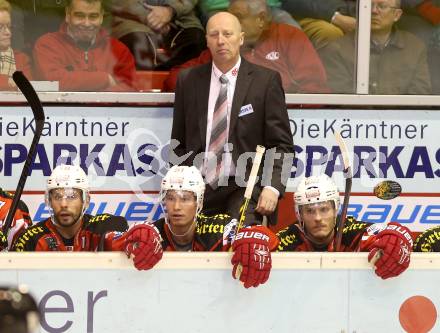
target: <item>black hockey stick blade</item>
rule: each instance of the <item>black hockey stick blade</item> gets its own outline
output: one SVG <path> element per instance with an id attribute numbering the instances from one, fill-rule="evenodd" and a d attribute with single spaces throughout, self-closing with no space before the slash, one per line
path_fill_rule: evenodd
<path id="1" fill-rule="evenodd" d="M 5 221 L 3 225 L 3 232 L 6 236 L 12 224 L 13 218 L 17 209 L 30 169 L 31 164 L 34 158 L 39 140 L 41 136 L 44 124 L 45 114 L 41 102 L 33 87 L 25 76 L 20 70 L 13 73 L 13 80 L 25 97 L 29 104 L 32 110 L 35 122 L 35 130 L 33 139 L 17 185 L 14 195 L 12 203 Z"/>
<path id="2" fill-rule="evenodd" d="M 341 210 L 341 214 L 338 215 L 336 223 L 337 229 L 335 244 L 335 251 L 338 252 L 340 251 L 343 230 L 347 214 L 348 206 L 351 193 L 352 181 L 352 172 L 349 160 L 348 150 L 344 141 L 340 133 L 335 131 L 335 137 L 340 149 L 343 161 L 344 166 L 345 182 L 345 186 L 344 197 L 342 206 Z"/>

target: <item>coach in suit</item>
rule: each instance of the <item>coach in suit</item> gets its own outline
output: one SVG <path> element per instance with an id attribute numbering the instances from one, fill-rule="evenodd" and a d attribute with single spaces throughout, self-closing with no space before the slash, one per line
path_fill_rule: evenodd
<path id="1" fill-rule="evenodd" d="M 276 72 L 250 63 L 240 56 L 239 51 L 245 37 L 237 18 L 230 13 L 220 12 L 209 18 L 206 29 L 207 46 L 211 51 L 213 62 L 185 70 L 179 76 L 176 87 L 172 133 L 172 139 L 177 140 L 169 160 L 175 164 L 195 165 L 200 168 L 208 185 L 205 193 L 204 212 L 208 214 L 227 212 L 236 218 L 244 196 L 245 182 L 250 172 L 252 161 L 249 157 L 255 150 L 257 145 L 264 145 L 267 150 L 260 176 L 248 210 L 248 223 L 261 221 L 263 215 L 272 215 L 269 222 L 276 223 L 275 212 L 279 198 L 283 195 L 293 156 L 293 144 L 280 75 Z"/>

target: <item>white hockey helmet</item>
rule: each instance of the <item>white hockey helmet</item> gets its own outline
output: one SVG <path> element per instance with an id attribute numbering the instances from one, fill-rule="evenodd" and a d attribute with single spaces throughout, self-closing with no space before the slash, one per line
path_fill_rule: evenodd
<path id="1" fill-rule="evenodd" d="M 85 192 L 89 192 L 89 184 L 87 176 L 81 167 L 72 165 L 59 165 L 54 169 L 52 173 L 48 178 L 46 183 L 47 191 L 57 188 L 76 188 L 81 190 Z"/>
<path id="2" fill-rule="evenodd" d="M 197 202 L 197 214 L 202 210 L 203 204 L 205 185 L 203 178 L 199 170 L 194 166 L 173 166 L 167 173 L 163 179 L 161 185 L 160 197 L 162 202 L 165 196 L 167 191 L 171 190 L 180 191 L 187 191 L 192 192 L 195 194 Z"/>
<path id="3" fill-rule="evenodd" d="M 295 208 L 295 212 L 300 223 L 302 224 L 302 220 L 299 211 L 299 207 L 305 205 L 315 203 L 325 202 L 331 200 L 334 204 L 335 210 L 338 211 L 340 203 L 339 191 L 336 185 L 332 179 L 325 174 L 321 174 L 320 176 L 315 176 L 305 177 L 301 180 L 295 193 L 294 194 Z"/>
<path id="4" fill-rule="evenodd" d="M 59 165 L 54 169 L 52 173 L 48 178 L 46 182 L 46 191 L 45 196 L 46 204 L 50 209 L 51 207 L 49 198 L 49 194 L 52 189 L 63 188 L 71 188 L 80 189 L 82 192 L 83 205 L 82 214 L 85 212 L 88 207 L 89 201 L 89 184 L 87 176 L 81 167 L 73 165 Z"/>

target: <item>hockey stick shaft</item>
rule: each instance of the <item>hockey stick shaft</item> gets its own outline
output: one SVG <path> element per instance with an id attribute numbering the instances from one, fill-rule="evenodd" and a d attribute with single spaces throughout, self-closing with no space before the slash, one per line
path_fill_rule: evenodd
<path id="1" fill-rule="evenodd" d="M 256 152 L 255 156 L 248 181 L 246 187 L 244 198 L 244 202 L 241 209 L 240 217 L 239 222 L 236 229 L 236 235 L 239 230 L 243 227 L 249 202 L 252 196 L 253 189 L 254 189 L 261 161 L 265 151 L 265 147 L 258 145 L 256 148 Z"/>
<path id="2" fill-rule="evenodd" d="M 256 152 L 255 156 L 248 181 L 246 187 L 244 198 L 244 202 L 241 208 L 240 216 L 238 224 L 236 228 L 235 237 L 242 227 L 243 227 L 250 199 L 251 199 L 253 190 L 255 186 L 256 181 L 262 158 L 265 151 L 265 147 L 258 145 L 256 148 Z M 243 268 L 241 264 L 238 264 L 235 274 L 235 278 L 238 279 L 240 278 Z"/>
<path id="3" fill-rule="evenodd" d="M 14 195 L 12 203 L 5 221 L 3 225 L 3 232 L 6 236 L 11 226 L 13 218 L 17 209 L 30 169 L 31 164 L 34 158 L 39 140 L 41 136 L 44 124 L 45 117 L 43 108 L 40 100 L 34 89 L 22 72 L 16 71 L 13 75 L 13 80 L 25 97 L 32 110 L 35 122 L 35 127 L 34 136 L 18 182 Z"/>
<path id="4" fill-rule="evenodd" d="M 342 214 L 338 215 L 336 226 L 337 226 L 337 232 L 335 242 L 335 251 L 339 253 L 341 246 L 342 236 L 343 230 L 345 223 L 351 193 L 352 181 L 352 172 L 351 167 L 349 161 L 348 150 L 344 140 L 339 132 L 335 132 L 335 137 L 340 149 L 343 161 L 345 178 L 345 186 L 343 203 L 341 209 L 341 213 Z"/>

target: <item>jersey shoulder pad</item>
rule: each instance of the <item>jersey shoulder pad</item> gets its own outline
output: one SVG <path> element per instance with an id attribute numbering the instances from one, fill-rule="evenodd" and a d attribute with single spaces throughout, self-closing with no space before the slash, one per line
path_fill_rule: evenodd
<path id="1" fill-rule="evenodd" d="M 295 251 L 296 248 L 304 242 L 302 234 L 303 233 L 298 224 L 294 223 L 283 229 L 279 231 L 276 235 L 279 239 L 279 243 L 278 247 L 276 251 L 278 252 L 291 251 Z"/>
<path id="2" fill-rule="evenodd" d="M 342 238 L 341 243 L 348 247 L 353 246 L 353 241 L 356 245 L 360 241 L 363 234 L 370 226 L 374 226 L 374 224 L 362 221 L 358 221 L 353 217 L 349 215 L 346 219 L 344 227 L 342 233 Z"/>
<path id="3" fill-rule="evenodd" d="M 225 226 L 232 221 L 229 215 L 223 214 L 212 215 L 214 216 L 197 215 L 196 232 L 198 235 L 219 234 L 223 234 Z"/>
<path id="4" fill-rule="evenodd" d="M 84 222 L 84 229 L 91 231 L 95 233 L 102 234 L 109 232 L 115 231 L 124 232 L 128 229 L 128 225 L 127 221 L 125 217 L 108 214 L 101 214 L 94 216 L 86 214 L 83 216 Z"/>
<path id="5" fill-rule="evenodd" d="M 235 228 L 233 227 L 233 223 L 229 215 L 223 214 L 212 215 L 214 216 L 197 215 L 196 234 L 196 241 L 201 244 L 206 251 L 211 250 L 215 247 L 215 250 L 219 250 L 221 246 L 231 243 L 231 239 L 227 236 L 229 235 L 233 238 L 232 233 L 235 232 Z"/>
<path id="6" fill-rule="evenodd" d="M 47 220 L 44 220 L 25 229 L 16 239 L 12 247 L 13 251 L 23 251 L 32 250 L 32 244 L 36 244 L 39 238 L 51 232 L 46 225 Z"/>
<path id="7" fill-rule="evenodd" d="M 436 226 L 426 230 L 417 237 L 413 249 L 416 252 L 440 252 L 440 226 Z"/>

